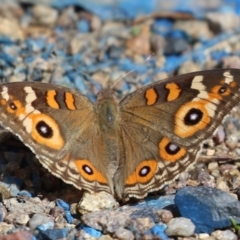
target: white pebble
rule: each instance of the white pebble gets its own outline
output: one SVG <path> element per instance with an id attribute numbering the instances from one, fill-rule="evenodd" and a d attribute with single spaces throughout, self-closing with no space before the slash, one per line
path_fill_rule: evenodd
<path id="1" fill-rule="evenodd" d="M 117 239 L 124 240 L 134 240 L 134 236 L 132 232 L 126 229 L 122 228 L 118 228 L 116 232 L 115 233 L 115 237 L 116 235 Z"/>
<path id="2" fill-rule="evenodd" d="M 178 218 L 174 218 L 168 223 L 168 227 L 167 227 L 166 231 L 165 231 L 168 236 L 181 236 L 188 237 L 194 234 L 195 226 L 190 219 L 184 218 L 185 217 L 180 217 Z"/>
<path id="3" fill-rule="evenodd" d="M 237 234 L 235 234 L 230 230 L 220 231 L 222 230 L 218 230 L 214 232 L 210 235 L 213 237 L 217 240 L 236 240 L 238 239 L 236 235 Z"/>

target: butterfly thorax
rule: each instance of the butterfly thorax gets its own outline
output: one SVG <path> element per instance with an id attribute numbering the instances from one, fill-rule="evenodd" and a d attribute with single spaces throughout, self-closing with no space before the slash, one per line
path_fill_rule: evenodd
<path id="1" fill-rule="evenodd" d="M 116 100 L 113 93 L 112 89 L 106 88 L 108 89 L 103 89 L 98 95 L 96 108 L 96 112 L 98 116 L 99 125 L 100 131 L 104 134 L 111 136 L 112 135 L 114 136 L 116 133 L 118 128 L 119 116 L 119 108 Z"/>

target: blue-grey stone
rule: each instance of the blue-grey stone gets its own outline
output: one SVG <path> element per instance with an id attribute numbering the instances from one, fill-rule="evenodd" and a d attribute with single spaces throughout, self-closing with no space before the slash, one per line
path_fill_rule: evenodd
<path id="1" fill-rule="evenodd" d="M 216 229 L 220 229 L 225 228 L 233 226 L 232 225 L 230 218 L 232 218 L 238 223 L 240 223 L 240 204 L 238 200 L 229 194 L 221 190 L 214 188 L 201 186 L 199 187 L 187 187 L 180 189 L 177 193 L 175 198 L 175 202 L 182 216 L 190 219 L 196 226 L 195 233 L 210 233 Z"/>

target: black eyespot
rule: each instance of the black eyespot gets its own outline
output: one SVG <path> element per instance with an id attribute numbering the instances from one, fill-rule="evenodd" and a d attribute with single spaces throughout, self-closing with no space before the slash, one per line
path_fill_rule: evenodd
<path id="1" fill-rule="evenodd" d="M 141 168 L 139 172 L 139 176 L 144 177 L 148 175 L 150 171 L 151 170 L 149 166 L 145 166 Z"/>
<path id="2" fill-rule="evenodd" d="M 165 149 L 168 154 L 173 155 L 177 154 L 180 150 L 180 147 L 177 145 L 173 143 L 170 142 L 166 145 Z"/>
<path id="3" fill-rule="evenodd" d="M 227 87 L 221 87 L 218 91 L 219 94 L 222 94 L 226 92 L 227 91 Z"/>
<path id="4" fill-rule="evenodd" d="M 51 127 L 43 121 L 39 121 L 36 126 L 36 130 L 38 131 L 39 135 L 45 138 L 51 138 L 53 135 L 53 131 Z"/>
<path id="5" fill-rule="evenodd" d="M 187 125 L 191 125 L 189 126 L 195 125 L 200 122 L 203 116 L 203 112 L 199 109 L 194 108 L 190 109 L 184 118 L 184 123 Z"/>
<path id="6" fill-rule="evenodd" d="M 93 170 L 87 165 L 86 164 L 82 166 L 83 171 L 87 174 L 90 175 L 94 174 L 93 173 Z"/>
<path id="7" fill-rule="evenodd" d="M 16 110 L 17 108 L 17 106 L 12 102 L 10 102 L 9 105 L 12 110 Z"/>

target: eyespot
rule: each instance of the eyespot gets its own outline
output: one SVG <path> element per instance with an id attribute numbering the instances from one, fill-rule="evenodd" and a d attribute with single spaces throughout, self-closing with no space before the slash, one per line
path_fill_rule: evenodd
<path id="1" fill-rule="evenodd" d="M 17 108 L 17 106 L 13 103 L 15 102 L 11 102 L 10 101 L 9 106 L 12 110 L 16 110 Z"/>
<path id="2" fill-rule="evenodd" d="M 186 114 L 184 118 L 184 122 L 186 125 L 193 126 L 200 122 L 201 121 L 203 116 L 203 112 L 199 109 L 193 108 L 189 110 Z"/>
<path id="3" fill-rule="evenodd" d="M 32 113 L 34 114 L 29 114 L 28 117 L 23 120 L 23 124 L 25 127 L 27 132 L 32 136 L 35 141 L 48 147 L 54 149 L 61 149 L 64 145 L 64 141 L 59 127 L 56 121 L 48 115 L 44 114 L 36 114 Z"/>
<path id="4" fill-rule="evenodd" d="M 171 155 L 175 155 L 176 154 L 180 151 L 180 147 L 177 145 L 171 142 L 169 142 L 165 147 L 166 152 Z"/>
<path id="5" fill-rule="evenodd" d="M 218 93 L 221 94 L 225 93 L 227 90 L 227 88 L 223 86 L 219 88 Z"/>
<path id="6" fill-rule="evenodd" d="M 105 184 L 107 184 L 107 180 L 106 179 L 103 175 L 102 173 L 101 173 L 95 168 L 91 162 L 86 159 L 75 159 L 74 162 L 79 173 L 82 177 L 88 181 L 94 182 L 93 181 L 99 182 Z"/>
<path id="7" fill-rule="evenodd" d="M 39 121 L 36 125 L 36 130 L 38 131 L 39 135 L 43 137 L 44 138 L 51 138 L 53 135 L 53 130 L 47 123 L 43 121 Z"/>
<path id="8" fill-rule="evenodd" d="M 91 169 L 88 165 L 84 164 L 82 167 L 83 171 L 85 171 L 85 173 L 89 175 L 93 175 L 93 172 L 92 167 Z"/>
<path id="9" fill-rule="evenodd" d="M 201 130 L 205 128 L 210 122 L 212 117 L 213 119 L 215 114 L 216 109 L 216 105 L 208 101 L 202 100 L 203 101 L 194 102 L 196 101 L 186 103 L 179 108 L 175 116 L 175 122 L 174 133 L 178 136 L 182 138 L 193 136 L 196 132 Z"/>
<path id="10" fill-rule="evenodd" d="M 148 159 L 150 160 L 145 160 L 143 161 L 138 165 L 130 176 L 128 176 L 125 182 L 126 185 L 134 185 L 138 183 L 146 184 L 147 183 L 152 179 L 157 169 L 157 164 L 156 160 L 152 159 Z"/>
<path id="11" fill-rule="evenodd" d="M 215 98 L 219 100 L 222 100 L 223 97 L 228 96 L 231 92 L 231 91 L 228 86 L 221 85 L 217 85 L 215 86 L 211 89 L 211 90 L 209 94 L 210 98 L 213 99 Z"/>
<path id="12" fill-rule="evenodd" d="M 146 177 L 149 173 L 151 170 L 152 169 L 148 166 L 146 166 L 142 167 L 139 171 L 139 176 L 144 177 Z"/>
<path id="13" fill-rule="evenodd" d="M 177 161 L 184 157 L 186 154 L 186 150 L 184 147 L 180 147 L 180 146 L 174 143 L 169 139 L 167 137 L 163 137 L 159 143 L 159 154 L 160 158 L 161 158 L 166 161 L 173 162 Z"/>

